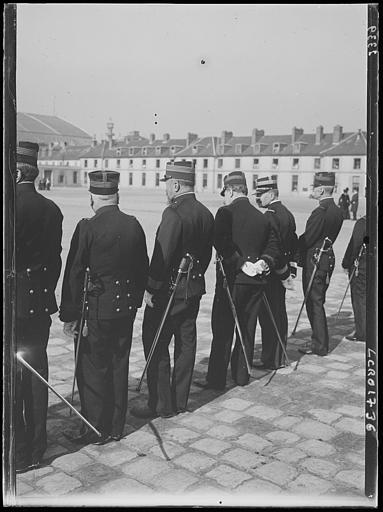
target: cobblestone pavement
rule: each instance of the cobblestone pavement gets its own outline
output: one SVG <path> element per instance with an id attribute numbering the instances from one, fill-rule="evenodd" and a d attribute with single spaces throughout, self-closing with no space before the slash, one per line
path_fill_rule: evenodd
<path id="1" fill-rule="evenodd" d="M 253 369 L 253 378 L 248 386 L 236 387 L 228 375 L 228 386 L 224 392 L 200 389 L 192 382 L 188 412 L 169 419 L 139 420 L 128 413 L 124 439 L 102 446 L 75 446 L 64 437 L 63 430 L 80 427 L 80 422 L 52 392 L 49 397 L 48 426 L 48 448 L 42 465 L 39 469 L 17 476 L 17 505 L 166 505 L 170 504 L 256 506 L 265 504 L 286 506 L 315 505 L 373 506 L 364 496 L 364 421 L 365 343 L 347 341 L 344 336 L 353 330 L 351 303 L 348 296 L 337 324 L 334 319 L 347 283 L 346 277 L 339 270 L 334 275 L 329 288 L 326 305 L 330 335 L 330 354 L 326 357 L 300 354 L 297 349 L 309 339 L 311 331 L 304 311 L 295 337 L 289 337 L 288 348 L 291 367 L 269 372 Z M 50 368 L 50 382 L 56 390 L 68 398 L 71 392 L 73 369 L 73 342 L 63 335 L 61 322 L 55 316 L 53 321 L 48 349 Z M 211 342 L 210 319 L 213 291 L 209 292 L 202 300 L 198 323 L 198 345 L 194 381 L 205 379 Z M 136 318 L 129 370 L 129 408 L 147 401 L 146 383 L 139 394 L 135 389 L 144 367 L 144 359 L 141 341 L 142 309 Z M 299 275 L 296 293 L 287 291 L 288 311 L 291 331 L 299 310 L 302 298 Z M 260 339 L 257 331 L 255 358 L 260 357 Z"/>

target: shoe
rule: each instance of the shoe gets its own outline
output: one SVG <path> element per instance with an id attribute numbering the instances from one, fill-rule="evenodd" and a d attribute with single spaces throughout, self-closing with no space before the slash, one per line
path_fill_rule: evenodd
<path id="1" fill-rule="evenodd" d="M 316 353 L 311 349 L 307 348 L 305 348 L 307 349 L 303 348 L 298 348 L 298 352 L 299 352 L 306 355 L 311 355 Z"/>
<path id="2" fill-rule="evenodd" d="M 143 406 L 145 407 L 133 407 L 130 411 L 133 416 L 144 419 L 155 418 L 159 416 L 159 414 L 155 411 L 147 406 Z"/>
<path id="3" fill-rule="evenodd" d="M 101 446 L 106 444 L 112 441 L 112 436 L 104 434 L 100 437 L 97 436 L 96 439 L 90 444 Z"/>
<path id="4" fill-rule="evenodd" d="M 168 413 L 161 413 L 158 415 L 162 418 L 170 418 L 176 415 L 176 413 L 172 412 Z"/>
<path id="5" fill-rule="evenodd" d="M 194 383 L 196 386 L 205 390 L 212 389 L 212 390 L 221 391 L 225 389 L 225 385 L 221 386 L 215 385 L 211 383 L 207 382 L 203 382 L 195 381 Z"/>
<path id="6" fill-rule="evenodd" d="M 351 334 L 345 337 L 345 338 L 350 341 L 366 342 L 365 341 L 365 340 L 358 337 L 353 334 Z"/>
<path id="7" fill-rule="evenodd" d="M 37 462 L 30 464 L 24 464 L 16 465 L 16 474 L 22 474 L 35 469 L 38 469 L 40 465 L 40 463 L 38 460 Z"/>
<path id="8" fill-rule="evenodd" d="M 89 430 L 84 433 L 80 433 L 79 435 L 70 436 L 68 433 L 64 433 L 65 437 L 73 443 L 78 445 L 95 444 L 106 444 L 106 439 L 108 436 L 104 434 L 100 437 L 92 431 Z"/>
<path id="9" fill-rule="evenodd" d="M 121 440 L 123 436 L 122 434 L 120 435 L 111 435 L 111 438 L 112 440 L 117 442 Z"/>

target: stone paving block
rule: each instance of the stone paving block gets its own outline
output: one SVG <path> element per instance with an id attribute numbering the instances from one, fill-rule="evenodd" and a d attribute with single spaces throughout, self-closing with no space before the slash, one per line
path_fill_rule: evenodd
<path id="1" fill-rule="evenodd" d="M 361 405 L 360 407 L 351 405 L 344 405 L 335 409 L 335 411 L 341 414 L 358 418 L 358 417 L 363 418 L 364 416 L 364 411 L 363 406 L 361 401 Z"/>
<path id="2" fill-rule="evenodd" d="M 242 496 L 251 495 L 255 496 L 264 494 L 268 496 L 281 493 L 282 489 L 276 485 L 270 482 L 255 477 L 245 482 L 232 491 Z"/>
<path id="3" fill-rule="evenodd" d="M 292 430 L 298 434 L 310 439 L 317 439 L 326 441 L 337 435 L 338 431 L 334 428 L 318 421 L 310 420 L 305 420 L 300 423 L 292 426 Z"/>
<path id="4" fill-rule="evenodd" d="M 311 458 L 307 458 L 300 463 L 301 467 L 302 467 L 311 472 L 326 479 L 331 478 L 338 470 L 339 472 L 339 467 L 335 464 L 326 460 L 317 458 L 313 458 L 309 457 Z"/>
<path id="5" fill-rule="evenodd" d="M 301 421 L 301 417 L 291 416 L 286 416 L 282 417 L 278 417 L 272 421 L 274 425 L 280 428 L 288 429 L 289 428 L 296 423 Z"/>
<path id="6" fill-rule="evenodd" d="M 181 443 L 187 442 L 197 438 L 200 437 L 200 433 L 197 433 L 191 430 L 184 428 L 173 428 L 165 432 L 166 438 L 167 437 Z"/>
<path id="7" fill-rule="evenodd" d="M 27 482 L 32 480 L 36 480 L 41 478 L 45 475 L 52 473 L 54 471 L 53 467 L 49 466 L 44 466 L 40 468 L 28 472 L 23 474 L 17 475 L 17 481 L 22 481 Z"/>
<path id="8" fill-rule="evenodd" d="M 269 441 L 273 443 L 286 444 L 291 444 L 297 442 L 301 438 L 297 435 L 290 432 L 283 431 L 281 430 L 277 430 L 279 431 L 275 431 L 271 432 L 265 436 Z"/>
<path id="9" fill-rule="evenodd" d="M 360 386 L 356 387 L 354 386 L 350 386 L 349 391 L 350 389 L 350 392 L 359 396 L 363 398 L 361 399 L 364 400 L 365 396 L 365 391 L 364 386 Z"/>
<path id="10" fill-rule="evenodd" d="M 366 375 L 366 373 L 365 368 L 361 368 L 363 369 L 358 369 L 353 371 L 353 376 L 364 378 Z"/>
<path id="11" fill-rule="evenodd" d="M 36 486 L 42 489 L 46 493 L 54 496 L 66 494 L 82 486 L 81 482 L 79 480 L 61 472 L 56 472 L 36 481 Z"/>
<path id="12" fill-rule="evenodd" d="M 70 353 L 68 352 L 70 351 L 66 348 L 62 346 L 54 346 L 50 347 L 48 343 L 47 353 L 48 355 L 48 359 L 49 359 L 62 355 Z"/>
<path id="13" fill-rule="evenodd" d="M 288 485 L 288 489 L 294 494 L 315 495 L 319 495 L 324 494 L 329 492 L 333 487 L 331 483 L 321 478 L 308 474 L 303 474 L 298 476 L 295 480 Z"/>
<path id="14" fill-rule="evenodd" d="M 180 424 L 203 431 L 207 430 L 213 426 L 214 425 L 214 421 L 205 417 L 200 414 L 197 415 L 189 414 L 188 415 L 180 420 Z"/>
<path id="15" fill-rule="evenodd" d="M 79 452 L 75 452 L 70 454 L 64 455 L 53 460 L 51 464 L 53 467 L 58 468 L 65 472 L 72 472 L 84 465 L 90 464 L 94 461 L 90 457 L 83 453 Z"/>
<path id="16" fill-rule="evenodd" d="M 163 473 L 169 470 L 172 466 L 168 462 L 160 461 L 148 456 L 147 456 L 120 466 L 120 469 L 127 475 L 141 482 L 147 483 L 149 484 L 155 480 L 159 474 Z"/>
<path id="17" fill-rule="evenodd" d="M 255 452 L 259 452 L 266 448 L 271 446 L 273 444 L 259 436 L 250 433 L 246 433 L 239 437 L 236 442 L 242 446 L 246 447 Z"/>
<path id="18" fill-rule="evenodd" d="M 363 470 L 344 470 L 336 474 L 335 479 L 349 486 L 356 488 L 361 491 L 364 491 L 364 482 L 365 474 Z"/>
<path id="19" fill-rule="evenodd" d="M 312 440 L 308 440 L 301 443 L 297 445 L 297 447 L 310 455 L 321 457 L 328 456 L 332 454 L 336 451 L 334 447 L 331 444 L 314 439 Z"/>
<path id="20" fill-rule="evenodd" d="M 34 489 L 33 488 L 33 487 L 24 482 L 18 481 L 17 480 L 16 489 L 16 496 L 18 496 L 32 493 Z"/>
<path id="21" fill-rule="evenodd" d="M 113 468 L 101 463 L 100 464 L 98 459 L 96 463 L 82 467 L 71 473 L 71 476 L 81 481 L 84 485 L 88 485 L 97 484 L 106 481 L 114 480 L 118 474 Z"/>
<path id="22" fill-rule="evenodd" d="M 154 446 L 150 449 L 150 453 L 162 459 L 167 460 L 172 460 L 179 455 L 184 452 L 185 452 L 186 448 L 179 444 L 173 443 L 169 441 L 166 441 L 159 445 Z"/>
<path id="23" fill-rule="evenodd" d="M 63 446 L 60 444 L 53 444 L 52 445 L 50 441 L 48 441 L 48 447 L 45 453 L 44 452 L 44 457 L 43 461 L 48 460 L 54 457 L 62 455 L 67 453 L 67 448 Z M 60 423 L 62 423 L 61 420 Z"/>
<path id="24" fill-rule="evenodd" d="M 198 481 L 197 477 L 186 471 L 181 469 L 174 469 L 166 473 L 158 475 L 153 483 L 156 488 L 162 491 L 169 491 L 173 494 L 177 494 L 185 492 L 186 489 Z"/>
<path id="25" fill-rule="evenodd" d="M 233 411 L 242 411 L 247 408 L 253 405 L 253 402 L 252 402 L 238 398 L 232 398 L 219 403 L 223 407 Z"/>
<path id="26" fill-rule="evenodd" d="M 275 452 L 272 453 L 272 456 L 284 462 L 288 463 L 293 464 L 305 457 L 308 456 L 304 452 L 295 447 L 293 448 L 284 448 L 280 449 Z"/>
<path id="27" fill-rule="evenodd" d="M 187 469 L 198 473 L 203 472 L 209 468 L 211 468 L 216 462 L 215 460 L 203 454 L 195 452 L 189 452 L 171 461 L 175 464 L 183 467 Z"/>
<path id="28" fill-rule="evenodd" d="M 347 373 L 343 371 L 338 371 L 330 370 L 332 371 L 328 371 L 326 375 L 326 378 L 338 380 L 350 379 L 350 373 Z"/>
<path id="29" fill-rule="evenodd" d="M 271 481 L 276 484 L 281 486 L 285 485 L 292 480 L 297 476 L 297 470 L 293 466 L 280 461 L 276 461 L 262 466 L 255 470 L 256 474 L 261 477 Z"/>
<path id="30" fill-rule="evenodd" d="M 365 435 L 364 426 L 364 421 L 362 420 L 357 420 L 353 418 L 344 418 L 334 423 L 334 427 L 344 431 L 346 432 L 350 432 L 359 436 L 363 436 Z"/>
<path id="31" fill-rule="evenodd" d="M 137 451 L 141 450 L 144 451 L 150 448 L 158 443 L 156 436 L 151 432 L 147 432 L 140 430 L 138 430 L 120 440 L 121 444 L 128 447 L 133 451 Z"/>
<path id="32" fill-rule="evenodd" d="M 48 348 L 50 348 L 51 346 L 64 345 L 65 347 L 66 343 L 66 340 L 62 338 L 58 337 L 52 338 L 50 336 L 48 344 Z"/>
<path id="33" fill-rule="evenodd" d="M 233 489 L 245 481 L 251 479 L 251 476 L 242 471 L 240 471 L 227 465 L 220 465 L 209 472 L 204 477 L 212 479 L 224 487 Z"/>
<path id="34" fill-rule="evenodd" d="M 211 438 L 204 438 L 190 445 L 191 448 L 200 450 L 212 455 L 217 455 L 223 451 L 230 448 L 231 445 L 229 443 L 222 440 Z"/>
<path id="35" fill-rule="evenodd" d="M 305 363 L 300 363 L 298 366 L 298 370 L 301 371 L 307 372 L 311 374 L 317 374 L 324 373 L 327 369 L 322 366 L 311 364 L 304 362 Z"/>
<path id="36" fill-rule="evenodd" d="M 364 467 L 365 463 L 365 455 L 364 451 L 362 452 L 350 452 L 345 455 L 346 460 L 350 461 L 353 464 L 359 465 Z"/>
<path id="37" fill-rule="evenodd" d="M 223 411 L 216 414 L 215 414 L 214 418 L 218 421 L 223 421 L 227 423 L 233 423 L 244 416 L 243 415 L 237 412 L 231 411 L 227 410 L 229 411 Z"/>
<path id="38" fill-rule="evenodd" d="M 266 463 L 267 459 L 261 455 L 255 454 L 240 448 L 237 448 L 226 453 L 221 456 L 221 459 L 226 462 L 247 470 L 255 469 L 261 465 Z"/>
<path id="39" fill-rule="evenodd" d="M 325 409 L 309 409 L 308 413 L 313 416 L 319 421 L 323 422 L 327 424 L 334 422 L 336 420 L 341 417 L 341 414 L 329 411 Z"/>
<path id="40" fill-rule="evenodd" d="M 355 367 L 354 366 L 354 365 L 347 364 L 339 362 L 330 362 L 332 363 L 327 363 L 326 366 L 327 368 L 336 370 L 347 371 Z"/>
<path id="41" fill-rule="evenodd" d="M 349 361 L 348 357 L 342 356 L 333 352 L 332 352 L 326 357 L 330 360 L 334 360 L 346 363 L 350 362 Z"/>
<path id="42" fill-rule="evenodd" d="M 283 414 L 283 411 L 282 411 L 278 409 L 266 406 L 256 406 L 246 410 L 246 414 L 260 419 L 264 421 L 267 421 Z"/>
<path id="43" fill-rule="evenodd" d="M 112 495 L 113 497 L 121 495 L 125 497 L 125 498 L 130 497 L 132 493 L 138 493 L 146 495 L 154 492 L 151 488 L 133 479 L 129 478 L 119 478 L 119 479 L 110 481 L 105 483 L 101 482 L 99 486 L 94 491 L 101 494 L 105 494 Z"/>
<path id="44" fill-rule="evenodd" d="M 213 438 L 224 439 L 237 437 L 238 435 L 238 429 L 225 425 L 217 425 L 212 428 L 206 432 L 206 436 L 207 435 Z"/>
<path id="45" fill-rule="evenodd" d="M 350 386 L 349 382 L 334 380 L 327 380 L 324 378 L 321 382 L 321 386 L 325 388 L 335 389 L 337 391 L 342 390 L 346 390 L 344 389 L 350 390 Z"/>
<path id="46" fill-rule="evenodd" d="M 121 445 L 115 448 L 110 448 L 97 455 L 97 462 L 107 465 L 112 467 L 117 466 L 134 459 L 138 456 L 136 452 L 131 450 L 125 446 Z"/>
<path id="47" fill-rule="evenodd" d="M 362 344 L 361 342 L 360 346 L 361 350 L 359 352 L 353 351 L 355 352 L 349 352 L 348 355 L 349 360 L 350 358 L 354 360 L 359 360 L 361 364 L 363 363 L 364 365 L 364 349 L 365 345 L 364 343 Z"/>

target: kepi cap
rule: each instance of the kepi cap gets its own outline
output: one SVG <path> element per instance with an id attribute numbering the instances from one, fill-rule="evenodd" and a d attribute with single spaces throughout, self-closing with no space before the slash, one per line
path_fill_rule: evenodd
<path id="1" fill-rule="evenodd" d="M 25 141 L 20 141 L 17 146 L 16 151 L 16 163 L 25 163 L 37 167 L 38 154 L 39 150 L 39 145 L 36 143 Z"/>
<path id="2" fill-rule="evenodd" d="M 228 186 L 241 185 L 247 186 L 245 174 L 241 171 L 234 171 L 225 176 L 224 179 L 224 185 L 222 190 L 220 193 L 221 196 L 224 196 L 225 191 Z"/>
<path id="3" fill-rule="evenodd" d="M 277 179 L 273 177 L 265 176 L 267 177 L 262 177 L 257 179 L 257 183 L 255 193 L 254 193 L 258 199 L 259 198 L 266 192 L 270 191 L 271 190 L 277 190 L 278 188 Z"/>
<path id="4" fill-rule="evenodd" d="M 314 174 L 314 182 L 313 187 L 315 188 L 321 186 L 328 186 L 332 187 L 335 186 L 335 173 L 333 172 L 319 172 Z"/>
<path id="5" fill-rule="evenodd" d="M 110 195 L 114 194 L 118 192 L 118 188 L 120 173 L 115 171 L 93 171 L 88 174 L 90 183 L 89 191 L 94 194 L 99 195 Z"/>
<path id="6" fill-rule="evenodd" d="M 172 162 L 167 162 L 166 167 L 165 175 L 159 181 L 165 182 L 170 179 L 177 179 L 182 180 L 193 186 L 194 186 L 195 182 L 195 167 L 193 161 L 176 161 Z"/>

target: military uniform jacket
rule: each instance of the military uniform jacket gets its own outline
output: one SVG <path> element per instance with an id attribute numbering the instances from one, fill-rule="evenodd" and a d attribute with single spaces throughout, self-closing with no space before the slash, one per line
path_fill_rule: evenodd
<path id="1" fill-rule="evenodd" d="M 319 205 L 311 214 L 306 224 L 305 232 L 299 237 L 300 255 L 300 265 L 305 266 L 320 249 L 325 238 L 328 237 L 334 243 L 340 231 L 343 221 L 342 211 L 336 205 L 333 198 L 327 198 L 320 201 Z M 319 270 L 323 270 L 328 272 L 333 270 L 335 261 L 333 249 L 331 248 L 329 251 L 322 254 L 320 261 Z"/>
<path id="2" fill-rule="evenodd" d="M 153 254 L 150 265 L 147 289 L 151 294 L 168 294 L 171 283 L 175 281 L 178 268 L 183 257 L 188 253 L 193 256 L 193 263 L 189 273 L 182 276 L 175 293 L 175 299 L 188 299 L 201 296 L 206 292 L 204 275 L 211 259 L 214 227 L 214 218 L 210 211 L 201 203 L 197 200 L 194 193 L 190 192 L 176 197 L 168 207 L 164 210 L 160 224 L 157 230 Z"/>
<path id="3" fill-rule="evenodd" d="M 269 204 L 267 209 L 264 214 L 270 221 L 278 235 L 280 247 L 280 256 L 277 261 L 275 267 L 275 272 L 279 275 L 281 279 L 285 279 L 290 275 L 289 262 L 297 262 L 298 258 L 298 238 L 296 234 L 296 224 L 293 214 L 278 200 Z"/>
<path id="4" fill-rule="evenodd" d="M 352 195 L 351 202 L 351 210 L 352 212 L 357 211 L 359 200 L 359 195 L 356 193 Z"/>
<path id="5" fill-rule="evenodd" d="M 251 205 L 247 197 L 238 197 L 230 205 L 221 207 L 217 212 L 215 219 L 215 226 L 214 245 L 219 255 L 223 257 L 223 261 L 229 279 L 234 279 L 234 284 L 266 284 L 265 278 L 258 276 L 250 277 L 240 270 L 245 261 L 254 262 L 261 258 L 273 269 L 281 253 L 277 234 L 274 229 L 269 218 Z"/>
<path id="6" fill-rule="evenodd" d="M 366 236 L 366 217 L 364 216 L 358 220 L 355 224 L 352 235 L 343 258 L 342 263 L 342 267 L 346 269 L 352 269 L 355 259 L 357 258 L 362 245 L 364 243 Z M 366 269 L 366 250 L 364 250 L 359 261 L 359 270 Z"/>
<path id="7" fill-rule="evenodd" d="M 120 211 L 117 205 L 100 207 L 91 219 L 82 219 L 78 224 L 73 235 L 65 269 L 60 310 L 60 319 L 65 322 L 72 321 L 80 318 L 83 295 L 84 279 L 86 268 L 90 268 L 90 279 L 88 297 L 87 312 L 89 319 L 107 320 L 119 318 L 135 313 L 137 308 L 141 306 L 147 278 L 148 260 L 145 235 L 141 226 L 135 217 L 126 214 Z"/>
<path id="8" fill-rule="evenodd" d="M 16 185 L 16 219 L 15 234 L 16 256 L 16 313 L 18 318 L 33 318 L 40 314 L 51 315 L 57 311 L 57 305 L 55 295 L 55 290 L 61 269 L 61 254 L 62 224 L 63 216 L 57 205 L 37 192 L 33 183 L 21 183 Z"/>

